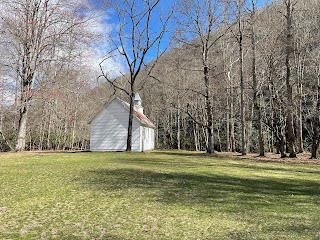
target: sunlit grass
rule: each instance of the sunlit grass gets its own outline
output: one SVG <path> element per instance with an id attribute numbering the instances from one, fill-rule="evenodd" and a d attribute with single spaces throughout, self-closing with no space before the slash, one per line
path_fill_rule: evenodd
<path id="1" fill-rule="evenodd" d="M 179 151 L 159 151 L 146 153 L 0 153 L 0 239 L 320 239 L 320 165 L 279 163 L 270 163 L 261 161 L 220 159 L 202 154 Z"/>

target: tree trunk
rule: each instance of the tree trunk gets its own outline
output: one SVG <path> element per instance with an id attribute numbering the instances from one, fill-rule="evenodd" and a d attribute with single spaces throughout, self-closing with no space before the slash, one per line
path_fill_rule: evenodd
<path id="1" fill-rule="evenodd" d="M 210 93 L 209 79 L 209 75 L 208 66 L 205 66 L 204 69 L 204 78 L 206 90 L 205 101 L 206 99 L 206 104 L 207 122 L 207 128 L 208 140 L 207 153 L 211 154 L 212 153 L 214 152 L 213 132 L 213 124 L 212 107 Z"/>
<path id="2" fill-rule="evenodd" d="M 195 150 L 198 151 L 199 151 L 199 147 L 198 134 L 198 129 L 197 125 L 198 127 L 197 123 L 193 122 L 194 138 L 195 146 Z"/>
<path id="3" fill-rule="evenodd" d="M 270 131 L 270 147 L 269 151 L 273 153 L 274 149 L 273 151 L 274 147 L 274 131 Z M 271 126 L 274 126 L 274 111 L 273 107 L 271 107 L 271 114 L 270 118 Z M 270 104 L 271 106 L 273 106 L 273 102 L 271 97 Z M 278 153 L 278 148 L 277 151 Z"/>
<path id="4" fill-rule="evenodd" d="M 181 148 L 180 133 L 180 111 L 178 108 L 177 119 L 177 147 L 179 151 Z"/>
<path id="5" fill-rule="evenodd" d="M 226 152 L 229 152 L 230 150 L 230 139 L 229 135 L 230 131 L 230 113 L 228 108 L 229 106 L 229 95 L 227 98 L 227 106 L 226 121 L 226 150 L 225 148 Z"/>
<path id="6" fill-rule="evenodd" d="M 286 3 L 286 21 L 287 26 L 286 33 L 287 33 L 286 38 L 286 59 L 285 63 L 286 67 L 286 75 L 287 107 L 286 105 L 287 111 L 287 117 L 288 139 L 288 143 L 289 157 L 296 157 L 296 153 L 294 147 L 294 142 L 295 138 L 294 136 L 293 119 L 292 114 L 293 116 L 293 94 L 291 82 L 291 66 L 290 59 L 293 52 L 293 45 L 292 24 L 292 17 L 291 13 L 292 9 L 291 0 L 287 0 Z"/>
<path id="7" fill-rule="evenodd" d="M 254 141 L 254 137 L 252 135 L 253 121 L 248 121 L 248 123 L 246 125 L 246 152 L 250 152 L 254 150 L 255 148 L 256 147 L 252 145 L 253 141 Z M 251 106 L 251 114 L 250 119 L 253 119 L 254 110 L 254 106 Z"/>
<path id="8" fill-rule="evenodd" d="M 317 152 L 320 144 L 320 140 L 319 129 L 320 128 L 319 119 L 315 120 L 314 119 L 313 126 L 314 129 L 313 132 L 312 146 L 311 151 L 311 158 L 309 159 L 317 159 Z"/>
<path id="9" fill-rule="evenodd" d="M 46 143 L 47 141 L 46 145 L 46 149 L 49 150 L 51 149 L 51 145 L 52 145 L 50 140 L 51 134 L 51 124 L 52 120 L 51 113 L 49 110 L 48 128 L 47 139 Z"/>
<path id="10" fill-rule="evenodd" d="M 297 129 L 297 142 L 298 146 L 297 147 L 298 153 L 302 153 L 304 152 L 303 141 L 303 131 L 302 110 L 302 100 L 303 96 L 302 95 L 302 91 L 303 87 L 302 82 L 304 79 L 304 73 L 305 57 L 303 51 L 300 47 L 301 43 L 299 42 L 301 41 L 297 39 L 297 43 L 298 47 L 297 46 L 296 60 L 296 74 L 297 72 L 296 83 L 297 97 L 298 101 L 297 108 L 297 117 L 296 121 Z"/>
<path id="11" fill-rule="evenodd" d="M 132 149 L 132 131 L 133 119 L 134 103 L 134 94 L 135 94 L 133 90 L 132 89 L 130 100 L 130 107 L 128 123 L 128 129 L 127 140 L 127 144 L 126 151 L 131 151 Z"/>
<path id="12" fill-rule="evenodd" d="M 313 135 L 312 144 L 311 155 L 311 159 L 315 159 L 317 158 L 317 154 L 320 143 L 320 84 L 318 79 L 317 97 L 317 103 L 316 108 L 313 119 Z"/>
<path id="13" fill-rule="evenodd" d="M 16 151 L 23 151 L 25 150 L 26 138 L 27 123 L 27 119 L 28 107 L 26 106 L 22 106 L 21 111 L 20 109 L 19 120 L 18 133 L 17 140 L 15 148 Z"/>
<path id="14" fill-rule="evenodd" d="M 279 145 L 279 149 L 281 156 L 281 158 L 283 158 L 287 157 L 285 151 L 285 145 L 286 141 L 284 133 L 281 130 L 280 132 Z"/>
<path id="15" fill-rule="evenodd" d="M 169 128 L 170 144 L 170 149 L 171 149 L 175 147 L 175 142 L 173 130 L 174 130 L 174 113 L 173 115 L 172 110 L 170 107 L 170 111 L 169 120 L 170 118 L 169 124 Z"/>
<path id="16" fill-rule="evenodd" d="M 299 104 L 297 112 L 297 131 L 298 147 L 298 151 L 299 153 L 303 153 L 304 152 L 303 141 L 303 134 L 302 117 L 302 102 L 300 98 L 299 100 Z"/>
<path id="17" fill-rule="evenodd" d="M 155 133 L 156 137 L 155 146 L 156 149 L 159 148 L 159 120 L 157 116 L 156 119 L 156 126 Z"/>
<path id="18" fill-rule="evenodd" d="M 231 152 L 235 152 L 236 150 L 235 132 L 234 112 L 233 95 L 233 93 L 234 95 L 232 79 L 230 75 L 230 72 L 228 72 L 228 77 L 230 81 L 230 148 Z"/>
<path id="19" fill-rule="evenodd" d="M 218 145 L 218 151 L 221 152 L 222 151 L 222 147 L 220 133 L 220 120 L 218 124 L 217 122 L 217 129 L 216 127 L 217 131 L 217 137 L 218 143 L 217 141 Z"/>
<path id="20" fill-rule="evenodd" d="M 243 67 L 243 45 L 242 41 L 243 39 L 241 27 L 241 20 L 239 17 L 239 34 L 240 32 L 239 40 L 238 45 L 239 43 L 239 61 L 240 81 L 240 88 L 241 92 L 240 97 L 240 105 L 241 129 L 241 151 L 242 155 L 246 155 L 246 136 L 245 117 L 245 112 L 244 93 L 244 86 Z"/>
<path id="21" fill-rule="evenodd" d="M 303 141 L 303 128 L 302 109 L 302 85 L 301 81 L 303 77 L 303 71 L 300 63 L 299 62 L 298 73 L 298 78 L 297 89 L 298 97 L 297 116 L 297 133 L 298 147 L 298 151 L 299 153 L 303 153 L 304 152 Z"/>
<path id="22" fill-rule="evenodd" d="M 178 107 L 177 110 L 177 149 L 180 150 L 181 148 L 181 133 L 180 135 L 181 128 L 181 124 L 180 120 L 181 116 L 180 110 L 181 106 L 180 101 L 180 89 L 181 85 L 180 82 L 180 78 L 178 78 L 178 86 L 177 99 L 178 97 L 177 102 Z"/>
<path id="23" fill-rule="evenodd" d="M 74 149 L 74 145 L 76 137 L 77 120 L 78 116 L 78 107 L 79 97 L 77 93 L 76 99 L 75 110 L 73 118 L 72 131 L 72 137 L 70 147 L 70 149 Z"/>
<path id="24" fill-rule="evenodd" d="M 203 139 L 201 142 L 205 145 L 201 145 L 204 146 L 200 148 L 203 149 L 207 150 L 208 148 L 208 135 L 207 128 L 203 126 L 201 127 Z"/>
<path id="25" fill-rule="evenodd" d="M 262 120 L 260 102 L 260 96 L 258 88 L 257 78 L 256 71 L 256 48 L 255 27 L 254 23 L 255 19 L 255 5 L 253 0 L 252 0 L 251 29 L 251 40 L 252 60 L 252 71 L 253 91 L 253 96 L 254 112 L 254 116 L 257 126 L 258 130 L 259 148 L 259 156 L 265 156 L 264 145 L 263 133 L 262 128 Z"/>
<path id="26" fill-rule="evenodd" d="M 42 113 L 42 117 L 40 121 L 42 122 L 40 122 L 39 137 L 39 141 L 38 150 L 43 150 L 44 146 L 44 142 L 45 132 L 44 127 L 46 115 L 45 107 L 43 107 Z"/>

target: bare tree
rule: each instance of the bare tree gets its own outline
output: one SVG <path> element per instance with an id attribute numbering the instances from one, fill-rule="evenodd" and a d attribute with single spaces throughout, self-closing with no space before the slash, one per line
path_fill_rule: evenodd
<path id="1" fill-rule="evenodd" d="M 247 143 L 246 132 L 245 107 L 245 93 L 244 72 L 244 68 L 243 64 L 244 58 L 244 24 L 245 18 L 244 13 L 244 9 L 246 2 L 243 0 L 233 0 L 232 2 L 231 0 L 234 9 L 232 9 L 234 14 L 236 17 L 236 22 L 237 26 L 235 30 L 236 30 L 236 32 L 232 29 L 233 34 L 238 44 L 239 64 L 240 91 L 240 111 L 241 133 L 241 151 L 242 155 L 246 155 L 247 150 L 246 141 Z"/>
<path id="2" fill-rule="evenodd" d="M 287 104 L 286 108 L 287 112 L 287 117 L 286 122 L 287 120 L 288 136 L 288 143 L 289 157 L 296 157 L 296 153 L 294 147 L 294 142 L 295 138 L 294 134 L 293 117 L 293 111 L 294 107 L 293 102 L 293 89 L 291 81 L 292 70 L 291 61 L 292 55 L 294 51 L 293 40 L 293 12 L 296 1 L 292 3 L 292 0 L 284 0 L 285 12 L 284 16 L 286 20 L 286 51 L 285 49 L 286 57 L 285 56 L 286 75 L 285 79 L 286 85 L 286 90 Z"/>
<path id="3" fill-rule="evenodd" d="M 200 60 L 201 64 L 204 87 L 203 91 L 198 92 L 200 96 L 205 99 L 206 119 L 207 119 L 206 123 L 195 121 L 199 124 L 205 126 L 207 132 L 208 138 L 207 153 L 214 153 L 213 122 L 214 117 L 213 112 L 212 77 L 218 74 L 221 70 L 217 70 L 215 65 L 212 63 L 212 59 L 210 55 L 214 54 L 217 47 L 217 43 L 222 37 L 226 33 L 226 29 L 218 29 L 223 26 L 225 18 L 222 1 L 212 0 L 182 0 L 179 4 L 179 8 L 177 17 L 178 31 L 178 41 L 188 45 L 198 50 L 201 54 Z M 190 113 L 189 117 L 193 117 Z"/>
<path id="4" fill-rule="evenodd" d="M 61 47 L 70 35 L 70 30 L 76 28 L 83 23 L 87 21 L 83 16 L 77 16 L 76 13 L 81 3 L 70 0 L 63 0 L 59 1 L 49 0 L 21 0 L 23 1 L 12 0 L 14 1 L 0 0 L 1 11 L 1 23 L 7 40 L 4 44 L 9 48 L 12 60 L 14 61 L 7 63 L 7 66 L 17 73 L 18 79 L 18 88 L 20 89 L 19 98 L 19 122 L 16 146 L 15 147 L 16 151 L 23 151 L 25 148 L 27 125 L 27 118 L 34 90 L 42 79 L 44 74 L 42 67 L 52 61 L 56 60 L 63 50 Z"/>
<path id="5" fill-rule="evenodd" d="M 262 128 L 262 116 L 260 104 L 260 92 L 258 88 L 258 85 L 256 69 L 256 32 L 255 28 L 256 14 L 256 2 L 255 0 L 251 0 L 251 3 L 252 7 L 250 10 L 250 23 L 251 41 L 252 63 L 252 77 L 253 97 L 254 111 L 255 113 L 253 117 L 254 117 L 258 128 L 259 150 L 259 156 L 265 156 L 264 145 L 263 133 Z"/>
<path id="6" fill-rule="evenodd" d="M 161 0 L 123 0 L 114 5 L 120 25 L 116 35 L 109 37 L 115 47 L 100 64 L 102 75 L 114 88 L 123 92 L 130 98 L 130 109 L 128 123 L 128 130 L 126 151 L 131 151 L 132 139 L 132 126 L 134 106 L 134 98 L 136 90 L 136 86 L 137 80 L 142 69 L 150 62 L 152 58 L 159 57 L 164 51 L 164 46 L 161 41 L 166 33 L 169 20 L 172 14 L 170 10 L 163 16 L 160 12 Z M 128 72 L 128 78 L 129 88 L 126 88 L 110 77 L 110 74 L 103 69 L 103 63 L 114 57 L 119 57 L 119 56 L 123 58 Z M 153 61 L 149 66 L 149 72 L 150 72 L 157 61 Z M 125 73 L 121 72 L 119 73 L 124 77 Z"/>

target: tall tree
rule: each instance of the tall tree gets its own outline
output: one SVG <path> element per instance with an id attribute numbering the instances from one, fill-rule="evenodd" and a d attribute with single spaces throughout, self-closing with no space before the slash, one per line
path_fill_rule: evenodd
<path id="1" fill-rule="evenodd" d="M 293 116 L 294 108 L 292 80 L 292 72 L 291 59 L 294 52 L 293 39 L 293 15 L 294 7 L 297 2 L 293 2 L 292 0 L 284 0 L 285 12 L 284 16 L 286 20 L 286 39 L 285 37 L 286 43 L 285 58 L 286 74 L 285 78 L 286 88 L 286 96 L 287 100 L 286 109 L 287 118 L 286 119 L 287 123 L 288 143 L 289 157 L 296 157 L 296 154 L 294 146 L 295 137 L 294 135 Z"/>
<path id="2" fill-rule="evenodd" d="M 153 57 L 163 54 L 165 47 L 161 41 L 166 33 L 169 20 L 172 15 L 171 9 L 162 15 L 160 9 L 162 1 L 160 0 L 123 0 L 115 2 L 114 7 L 119 23 L 119 28 L 110 38 L 115 48 L 109 53 L 107 55 L 100 64 L 102 75 L 115 89 L 120 90 L 126 94 L 129 98 L 130 107 L 128 123 L 127 146 L 125 151 L 131 151 L 132 141 L 132 128 L 134 108 L 134 100 L 136 89 L 136 83 L 142 69 L 149 63 L 149 69 L 150 73 L 157 61 L 150 62 Z M 103 64 L 112 58 L 121 56 L 124 60 L 126 67 L 126 69 L 129 73 L 128 79 L 129 87 L 127 88 L 112 78 L 108 72 L 103 68 Z M 119 73 L 124 77 L 124 72 Z"/>
<path id="3" fill-rule="evenodd" d="M 49 0 L 23 0 L 19 1 L 15 0 L 11 1 L 5 0 L 0 0 L 0 6 L 2 10 L 1 15 L 1 23 L 7 40 L 4 44 L 7 46 L 10 52 L 12 61 L 7 64 L 12 70 L 16 72 L 18 77 L 17 86 L 20 90 L 19 97 L 19 120 L 16 147 L 16 151 L 22 151 L 25 149 L 27 125 L 27 118 L 34 90 L 42 79 L 44 74 L 43 67 L 50 62 L 55 60 L 63 51 L 62 47 L 70 35 L 71 29 L 76 28 L 85 21 L 82 16 L 76 14 L 80 9 L 79 7 L 83 6 L 81 1 L 63 0 L 59 1 Z M 52 59 L 52 53 L 56 53 Z"/>
<path id="4" fill-rule="evenodd" d="M 251 0 L 251 3 L 252 7 L 250 11 L 250 22 L 251 42 L 252 64 L 252 83 L 253 93 L 254 115 L 255 121 L 257 125 L 258 130 L 259 152 L 259 156 L 265 156 L 264 143 L 264 138 L 262 128 L 262 116 L 260 104 L 260 92 L 258 88 L 258 83 L 256 69 L 256 32 L 255 28 L 256 14 L 256 2 L 255 0 Z"/>
<path id="5" fill-rule="evenodd" d="M 199 92 L 199 95 L 205 99 L 206 119 L 207 119 L 206 123 L 200 123 L 193 118 L 198 124 L 205 126 L 208 136 L 207 153 L 214 153 L 213 122 L 214 118 L 213 113 L 213 101 L 212 88 L 213 86 L 212 77 L 218 75 L 219 70 L 217 70 L 215 65 L 212 62 L 212 54 L 214 54 L 217 47 L 217 43 L 227 31 L 219 29 L 223 25 L 225 17 L 222 1 L 214 0 L 180 0 L 177 18 L 178 30 L 178 41 L 182 42 L 198 50 L 201 55 L 200 59 L 202 70 L 202 76 L 204 85 L 204 89 Z M 189 117 L 193 117 L 190 113 Z"/>
<path id="6" fill-rule="evenodd" d="M 242 155 L 246 155 L 247 150 L 247 146 L 246 141 L 247 143 L 246 132 L 245 107 L 245 93 L 244 70 L 244 63 L 243 65 L 244 59 L 244 21 L 245 21 L 244 17 L 245 17 L 243 12 L 246 2 L 243 0 L 236 0 L 232 1 L 233 5 L 233 11 L 236 18 L 235 20 L 237 24 L 236 31 L 235 33 L 234 31 L 234 36 L 238 44 L 239 64 L 239 68 L 240 90 L 240 111 L 241 133 L 241 153 Z"/>

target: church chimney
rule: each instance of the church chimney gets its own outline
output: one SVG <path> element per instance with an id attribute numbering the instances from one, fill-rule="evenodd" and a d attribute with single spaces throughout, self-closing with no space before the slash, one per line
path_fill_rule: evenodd
<path id="1" fill-rule="evenodd" d="M 135 93 L 134 98 L 134 104 L 135 110 L 143 114 L 143 110 L 142 103 L 141 99 L 138 93 Z"/>

